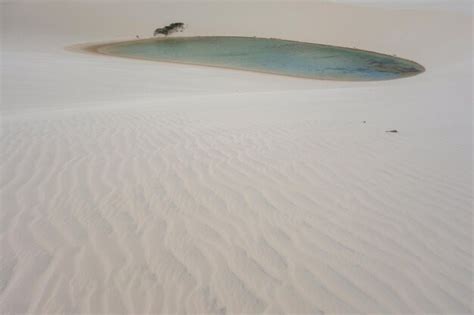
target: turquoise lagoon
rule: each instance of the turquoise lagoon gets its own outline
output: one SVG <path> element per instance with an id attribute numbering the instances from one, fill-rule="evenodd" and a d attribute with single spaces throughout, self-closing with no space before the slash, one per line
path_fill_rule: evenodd
<path id="1" fill-rule="evenodd" d="M 249 37 L 228 37 L 215 36 L 211 37 L 182 37 L 141 40 L 103 45 L 96 48 L 98 52 L 110 55 L 167 62 L 183 63 L 227 68 L 314 79 L 319 79 L 353 81 L 364 81 L 387 80 L 412 76 L 423 72 L 424 68 L 416 62 L 380 53 L 348 48 L 287 40 Z"/>

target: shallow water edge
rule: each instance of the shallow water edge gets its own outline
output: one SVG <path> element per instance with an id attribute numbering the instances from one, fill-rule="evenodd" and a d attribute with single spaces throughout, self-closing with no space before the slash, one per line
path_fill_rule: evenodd
<path id="1" fill-rule="evenodd" d="M 160 62 L 212 67 L 294 77 L 308 79 L 340 81 L 382 81 L 410 77 L 423 73 L 426 69 L 417 62 L 407 59 L 382 53 L 354 48 L 271 38 L 228 36 L 195 36 L 187 37 L 151 38 L 135 40 L 78 45 L 68 48 L 72 50 L 93 53 L 123 58 L 128 58 Z"/>

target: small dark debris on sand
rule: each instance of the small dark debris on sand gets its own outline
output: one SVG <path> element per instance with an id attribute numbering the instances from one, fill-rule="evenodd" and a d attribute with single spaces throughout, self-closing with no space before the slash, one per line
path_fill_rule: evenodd
<path id="1" fill-rule="evenodd" d="M 392 130 L 388 130 L 384 132 L 391 133 L 398 133 L 398 130 L 394 129 Z"/>
<path id="2" fill-rule="evenodd" d="M 367 121 L 363 121 L 361 122 L 365 124 L 366 122 Z"/>

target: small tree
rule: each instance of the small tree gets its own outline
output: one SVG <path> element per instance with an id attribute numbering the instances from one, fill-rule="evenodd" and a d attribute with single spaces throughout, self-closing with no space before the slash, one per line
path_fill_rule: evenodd
<path id="1" fill-rule="evenodd" d="M 184 23 L 179 22 L 175 22 L 170 24 L 169 25 L 162 28 L 157 28 L 154 32 L 153 36 L 156 36 L 160 34 L 167 36 L 173 33 L 178 32 L 182 32 L 184 29 Z"/>

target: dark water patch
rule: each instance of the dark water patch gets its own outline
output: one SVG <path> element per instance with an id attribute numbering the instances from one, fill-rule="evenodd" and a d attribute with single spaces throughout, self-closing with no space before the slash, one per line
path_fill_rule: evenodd
<path id="1" fill-rule="evenodd" d="M 247 37 L 179 37 L 171 38 L 134 41 L 104 45 L 97 48 L 99 52 L 111 55 L 168 62 L 173 62 L 211 66 L 253 71 L 306 78 L 317 79 L 355 81 L 364 81 L 387 80 L 412 76 L 423 72 L 424 68 L 416 62 L 394 56 L 356 49 L 293 41 L 274 39 Z"/>

